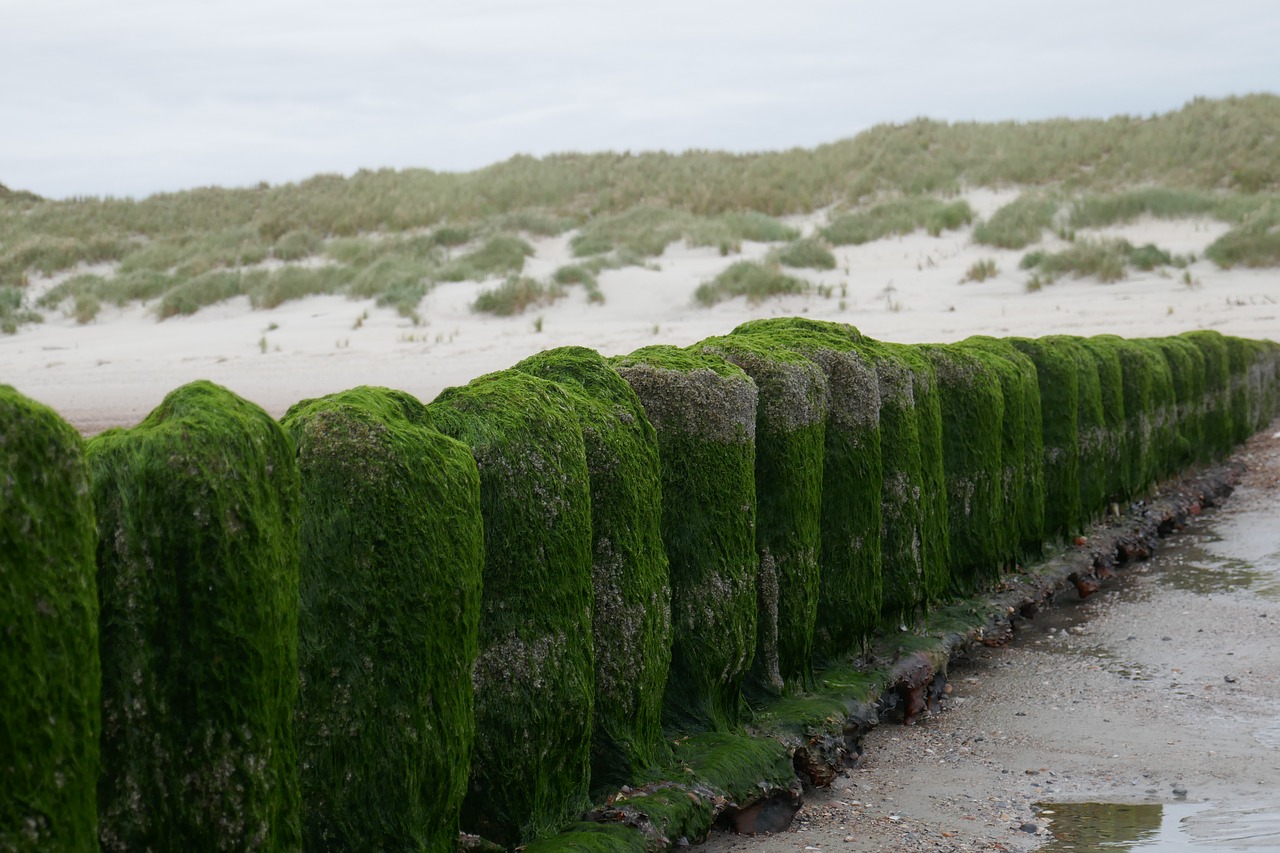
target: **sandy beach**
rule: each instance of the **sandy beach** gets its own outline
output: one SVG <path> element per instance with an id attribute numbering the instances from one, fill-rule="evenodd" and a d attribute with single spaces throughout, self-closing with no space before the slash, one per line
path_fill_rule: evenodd
<path id="1" fill-rule="evenodd" d="M 969 227 L 932 237 L 923 232 L 835 250 L 837 269 L 793 271 L 816 285 L 810 294 L 773 298 L 753 305 L 741 297 L 706 309 L 693 300 L 695 288 L 737 260 L 761 258 L 770 246 L 743 242 L 740 255 L 675 244 L 646 268 L 632 267 L 602 272 L 598 280 L 604 304 L 589 304 L 582 289 L 570 287 L 564 299 L 508 319 L 472 312 L 471 303 L 493 281 L 440 284 L 421 301 L 418 326 L 389 308 L 340 296 L 314 296 L 267 310 L 253 310 L 244 296 L 159 323 L 149 305 L 104 306 L 96 320 L 84 326 L 59 311 L 47 312 L 45 321 L 0 338 L 0 380 L 51 406 L 86 434 L 139 421 L 168 391 L 195 379 L 210 379 L 260 404 L 276 417 L 300 400 L 367 384 L 403 389 L 428 402 L 443 390 L 551 347 L 580 344 L 612 356 L 654 343 L 687 345 L 756 317 L 799 315 L 851 323 L 873 338 L 899 342 L 950 342 L 975 334 L 1035 336 L 1052 333 L 1156 336 L 1203 328 L 1246 337 L 1276 337 L 1280 332 L 1274 270 L 1223 270 L 1203 258 L 1203 250 L 1227 228 L 1217 220 L 1145 220 L 1076 236 L 1113 236 L 1199 258 L 1187 268 L 1191 285 L 1177 269 L 1135 272 L 1116 284 L 1066 277 L 1035 292 L 1027 291 L 1028 273 L 1017 268 L 1023 253 L 974 244 Z M 531 241 L 536 251 L 524 273 L 542 279 L 572 259 L 569 234 Z M 1019 194 L 1014 190 L 979 190 L 964 196 L 983 219 Z M 971 265 L 982 258 L 994 260 L 1000 272 L 982 283 L 960 283 Z M 819 213 L 786 220 L 808 234 L 827 220 Z M 31 300 L 69 274 L 32 280 Z M 1064 245 L 1046 233 L 1048 251 Z"/>

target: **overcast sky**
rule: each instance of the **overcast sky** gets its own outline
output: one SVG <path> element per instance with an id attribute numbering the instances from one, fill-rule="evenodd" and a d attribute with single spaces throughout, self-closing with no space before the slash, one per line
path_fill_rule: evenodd
<path id="1" fill-rule="evenodd" d="M 476 168 L 519 153 L 706 148 L 741 151 L 814 145 L 854 134 L 877 123 L 927 116 L 951 121 L 1157 113 L 1177 108 L 1193 97 L 1280 91 L 1280 3 L 1275 0 L 990 0 L 875 0 L 651 0 L 619 3 L 608 0 L 360 0 L 0 0 L 0 182 L 46 195 L 143 195 L 210 184 L 240 186 L 377 167 Z"/>

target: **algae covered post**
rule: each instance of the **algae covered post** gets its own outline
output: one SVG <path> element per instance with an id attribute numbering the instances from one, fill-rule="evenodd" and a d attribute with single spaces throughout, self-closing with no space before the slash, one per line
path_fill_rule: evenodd
<path id="1" fill-rule="evenodd" d="M 768 335 L 779 344 L 800 352 L 820 366 L 827 378 L 829 394 L 823 465 L 819 605 L 815 638 L 815 657 L 819 660 L 836 659 L 858 648 L 879 624 L 883 595 L 881 568 L 881 508 L 883 481 L 879 419 L 879 385 L 874 366 L 856 350 L 862 337 L 852 326 L 796 318 L 751 321 L 736 328 L 734 334 Z"/>
<path id="2" fill-rule="evenodd" d="M 592 637 L 591 522 L 589 475 L 581 428 L 569 394 L 555 384 L 515 370 L 486 375 L 464 386 L 447 389 L 427 408 L 427 424 L 469 446 L 479 471 L 481 512 L 484 529 L 484 560 L 478 656 L 474 669 L 476 730 L 469 786 L 463 807 L 462 828 L 503 844 L 516 844 L 556 830 L 587 806 L 594 688 Z"/>
<path id="3" fill-rule="evenodd" d="M 1004 493 L 1005 545 L 1008 557 L 1014 560 L 1033 559 L 1041 554 L 1045 537 L 1045 486 L 1040 394 L 1037 372 L 1033 361 L 1006 340 L 976 335 L 961 342 L 960 346 L 970 351 L 981 350 L 993 357 L 984 361 L 999 377 L 1003 403 L 1003 421 L 1001 455 L 1003 468 L 1002 489 Z"/>
<path id="4" fill-rule="evenodd" d="M 613 364 L 635 390 L 658 434 L 663 502 L 662 534 L 670 564 L 672 595 L 672 657 L 664 707 L 666 723 L 689 730 L 733 728 L 739 719 L 743 678 L 752 662 L 756 643 L 757 570 L 754 462 L 757 395 L 755 384 L 741 369 L 715 355 L 656 345 L 613 360 Z"/>
<path id="5" fill-rule="evenodd" d="M 756 543 L 759 555 L 757 647 L 751 675 L 752 686 L 776 695 L 804 684 L 810 677 L 818 601 L 822 467 L 828 396 L 825 375 L 815 362 L 764 337 L 738 334 L 704 340 L 692 349 L 718 354 L 743 369 L 757 385 L 755 476 L 757 507 Z"/>
<path id="6" fill-rule="evenodd" d="M 52 410 L 23 396 L 8 386 L 0 386 L 0 631 L 0 845 L 0 850 L 97 851 L 97 786 L 99 769 L 100 671 L 98 652 L 98 600 L 94 560 L 94 517 L 89 496 L 89 479 L 80 436 Z"/>
<path id="7" fill-rule="evenodd" d="M 890 628 L 911 624 L 930 604 L 947 596 L 949 585 L 949 556 L 941 398 L 933 365 L 914 347 L 863 339 L 857 350 L 874 365 L 878 381 L 883 483 L 881 517 L 883 598 L 882 615 Z"/>
<path id="8" fill-rule="evenodd" d="M 632 387 L 597 352 L 579 347 L 565 347 L 536 355 L 517 364 L 514 369 L 558 383 L 569 396 L 582 427 L 590 483 L 594 596 L 593 631 L 595 654 L 595 724 L 591 738 L 593 792 L 633 782 L 640 771 L 670 757 L 661 729 L 662 704 L 671 654 L 671 595 L 668 560 L 661 537 L 662 502 L 657 435 Z"/>
<path id="9" fill-rule="evenodd" d="M 1030 358 L 1036 369 L 1040 393 L 1045 491 L 1045 531 L 1048 536 L 1066 537 L 1075 533 L 1084 523 L 1080 487 L 1080 460 L 1078 418 L 1080 383 L 1079 365 L 1074 355 L 1042 339 L 1010 338 L 1009 343 Z"/>
<path id="10" fill-rule="evenodd" d="M 302 487 L 301 549 L 300 692 L 296 716 L 305 845 L 312 848 L 447 848 L 455 844 L 475 728 L 471 671 L 477 652 L 483 545 L 477 469 L 468 447 L 425 426 L 425 406 L 404 392 L 364 387 L 294 405 L 282 420 L 297 448 Z"/>
<path id="11" fill-rule="evenodd" d="M 300 847 L 300 808 L 292 718 L 297 690 L 299 480 L 292 442 L 266 412 L 222 388 L 202 380 L 176 389 L 135 428 L 109 430 L 87 443 L 97 519 L 102 661 L 102 775 L 99 787 L 100 837 L 104 850 L 175 849 L 207 846 L 212 833 L 227 847 L 288 851 Z"/>
<path id="12" fill-rule="evenodd" d="M 997 577 L 1007 557 L 1007 545 L 1011 537 L 1004 511 L 1002 446 L 1004 418 L 1001 382 L 996 368 L 991 365 L 999 358 L 979 349 L 969 349 L 959 345 L 926 345 L 918 348 L 934 367 L 941 396 L 946 482 L 951 581 L 954 591 L 971 592 Z"/>

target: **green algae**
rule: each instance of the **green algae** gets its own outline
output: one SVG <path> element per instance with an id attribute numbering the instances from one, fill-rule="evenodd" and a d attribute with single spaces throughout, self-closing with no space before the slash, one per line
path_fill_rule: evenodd
<path id="1" fill-rule="evenodd" d="M 1203 409 L 1206 393 L 1204 354 L 1198 346 L 1186 338 L 1176 336 L 1150 339 L 1151 343 L 1160 349 L 1168 364 L 1176 401 L 1175 413 L 1174 438 L 1165 461 L 1167 474 L 1180 471 L 1199 459 L 1204 450 L 1203 427 Z"/>
<path id="2" fill-rule="evenodd" d="M 587 806 L 594 691 L 594 660 L 591 638 L 593 605 L 589 474 L 582 432 L 570 396 L 557 385 L 520 372 L 506 371 L 479 377 L 466 386 L 447 389 L 427 407 L 426 424 L 468 445 L 478 465 L 484 537 L 483 589 L 479 625 L 479 653 L 474 669 L 476 733 L 468 792 L 463 804 L 462 828 L 508 845 L 555 831 Z"/>
<path id="3" fill-rule="evenodd" d="M 914 374 L 903 358 L 883 347 L 865 341 L 857 351 L 871 362 L 876 372 L 878 385 L 882 470 L 881 531 L 882 619 L 892 627 L 909 624 L 923 608 L 927 596 L 924 587 L 923 546 L 921 542 L 923 483 L 919 421 L 915 407 Z"/>
<path id="4" fill-rule="evenodd" d="M 1040 339 L 1045 345 L 1054 347 L 1073 359 L 1078 382 L 1077 429 L 1081 524 L 1086 523 L 1099 517 L 1107 507 L 1108 454 L 1106 413 L 1104 406 L 1101 378 L 1095 357 L 1085 345 L 1083 338 L 1064 335 L 1054 335 Z"/>
<path id="5" fill-rule="evenodd" d="M 662 542 L 662 498 L 657 435 L 632 387 L 597 352 L 579 347 L 566 347 L 538 354 L 517 364 L 514 369 L 558 383 L 569 396 L 582 427 L 590 484 L 593 549 L 593 642 L 595 650 L 595 722 L 591 742 L 593 791 L 624 785 L 645 768 L 670 758 L 661 728 L 662 704 L 671 656 L 671 592 L 668 559 Z"/>
<path id="6" fill-rule="evenodd" d="M 1069 537 L 1083 525 L 1085 517 L 1081 504 L 1079 428 L 1080 366 L 1073 354 L 1042 339 L 1010 338 L 1009 342 L 1032 360 L 1036 367 L 1041 401 L 1041 420 L 1044 452 L 1045 508 L 1045 531 L 1048 536 Z"/>
<path id="7" fill-rule="evenodd" d="M 102 772 L 98 789 L 101 846 L 105 849 L 205 849 L 214 847 L 290 850 L 300 847 L 300 804 L 292 720 L 298 680 L 299 480 L 292 442 L 266 412 L 222 388 L 202 380 L 176 389 L 135 428 L 105 431 L 86 445 L 96 514 L 102 672 Z"/>
<path id="8" fill-rule="evenodd" d="M 1179 429 L 1177 388 L 1171 365 L 1157 339 L 1133 340 L 1137 346 L 1146 348 L 1148 352 L 1148 367 L 1151 379 L 1151 451 L 1156 479 L 1163 478 L 1180 469 L 1185 450 L 1181 445 Z"/>
<path id="9" fill-rule="evenodd" d="M 827 378 L 829 395 L 823 464 L 819 604 L 815 637 L 815 661 L 836 659 L 861 646 L 879 624 L 883 598 L 880 526 L 883 479 L 879 417 L 879 382 L 873 365 L 856 350 L 864 338 L 850 325 L 795 318 L 780 318 L 745 322 L 733 334 L 766 335 L 781 346 L 800 352 L 822 367 Z"/>
<path id="10" fill-rule="evenodd" d="M 1123 500 L 1132 493 L 1132 462 L 1128 449 L 1127 417 L 1125 406 L 1124 371 L 1118 350 L 1111 340 L 1091 337 L 1078 340 L 1092 359 L 1098 377 L 1103 421 L 1097 432 L 1098 452 L 1094 462 L 1103 468 L 1102 487 L 1105 501 L 1109 503 Z"/>
<path id="11" fill-rule="evenodd" d="M 1238 337 L 1229 336 L 1225 339 L 1228 355 L 1229 384 L 1227 394 L 1227 407 L 1231 430 L 1231 444 L 1242 442 L 1254 433 L 1251 410 L 1251 391 L 1249 381 L 1249 375 L 1252 358 L 1252 342 Z"/>
<path id="12" fill-rule="evenodd" d="M 426 408 L 407 393 L 364 387 L 294 405 L 281 421 L 297 447 L 302 489 L 299 663 L 301 678 L 296 724 L 302 796 L 304 844 L 315 849 L 447 849 L 455 843 L 474 735 L 471 671 L 477 655 L 483 545 L 477 468 L 468 447 L 425 426 Z"/>
<path id="13" fill-rule="evenodd" d="M 952 589 L 959 592 L 971 591 L 996 579 L 1007 557 L 1012 522 L 1004 517 L 1004 467 L 1002 457 L 1004 405 L 997 357 L 981 349 L 952 345 L 925 345 L 917 348 L 934 365 L 942 403 L 943 442 L 948 514 L 950 566 Z"/>
<path id="14" fill-rule="evenodd" d="M 755 477 L 757 509 L 756 546 L 759 554 L 757 644 L 751 675 L 752 688 L 778 695 L 801 687 L 810 677 L 818 602 L 822 470 L 826 420 L 827 391 L 825 375 L 813 361 L 762 336 L 736 335 L 706 339 L 691 349 L 718 355 L 741 368 L 757 386 Z"/>
<path id="15" fill-rule="evenodd" d="M 1231 361 L 1227 338 L 1217 331 L 1202 330 L 1185 333 L 1180 336 L 1198 347 L 1204 360 L 1205 390 L 1200 406 L 1201 428 L 1201 445 L 1196 458 L 1203 461 L 1216 461 L 1229 454 L 1234 444 L 1234 429 L 1230 405 L 1231 377 Z"/>
<path id="16" fill-rule="evenodd" d="M 986 362 L 1000 380 L 1003 403 L 1001 458 L 1003 466 L 1002 489 L 1004 498 L 1005 540 L 1002 547 L 1012 561 L 1034 559 L 1041 554 L 1045 537 L 1045 487 L 1040 395 L 1037 370 L 1032 360 L 1005 340 L 984 336 L 976 336 L 964 340 L 958 345 L 967 350 L 980 350 L 993 357 Z"/>
<path id="17" fill-rule="evenodd" d="M 53 411 L 0 384 L 0 606 L 4 640 L 0 658 L 0 849 L 8 851 L 94 851 L 98 850 L 97 782 L 99 771 L 100 690 L 101 678 L 98 650 L 98 602 L 94 558 L 95 530 L 83 444 L 78 434 Z"/>
<path id="18" fill-rule="evenodd" d="M 662 536 L 670 564 L 672 655 L 664 702 L 665 724 L 681 730 L 730 729 L 738 723 L 742 700 L 741 687 L 756 650 L 757 584 L 755 457 L 757 388 L 744 371 L 719 356 L 656 345 L 610 361 L 635 391 L 658 435 L 662 497 Z"/>

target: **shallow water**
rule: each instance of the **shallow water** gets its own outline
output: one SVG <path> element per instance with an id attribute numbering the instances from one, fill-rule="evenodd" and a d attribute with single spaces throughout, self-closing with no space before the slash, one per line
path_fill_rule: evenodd
<path id="1" fill-rule="evenodd" d="M 1212 850 L 1221 852 L 1274 850 L 1280 835 L 1280 814 L 1268 805 L 1219 809 L 1208 803 L 1133 804 L 1087 802 L 1083 803 L 1040 803 L 1039 815 L 1048 819 L 1053 839 L 1039 849 L 1043 853 L 1062 853 L 1066 851 L 1117 851 L 1175 853 Z"/>

